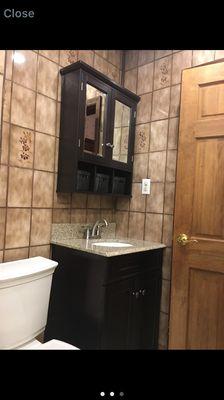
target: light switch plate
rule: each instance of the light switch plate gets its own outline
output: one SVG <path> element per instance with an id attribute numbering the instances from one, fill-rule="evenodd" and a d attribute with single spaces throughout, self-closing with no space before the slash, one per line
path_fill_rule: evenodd
<path id="1" fill-rule="evenodd" d="M 150 194 L 150 192 L 151 180 L 149 179 L 142 179 L 142 194 Z"/>

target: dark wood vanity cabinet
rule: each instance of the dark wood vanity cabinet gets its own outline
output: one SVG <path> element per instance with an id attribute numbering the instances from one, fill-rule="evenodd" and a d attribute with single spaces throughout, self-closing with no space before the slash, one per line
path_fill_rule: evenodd
<path id="1" fill-rule="evenodd" d="M 106 349 L 157 349 L 157 344 L 158 332 L 159 300 L 161 277 L 159 271 L 154 271 L 140 274 L 134 279 L 126 279 L 108 286 L 105 295 L 105 319 L 103 324 L 102 347 Z"/>
<path id="2" fill-rule="evenodd" d="M 59 147 L 58 177 L 57 192 L 74 192 L 103 193 L 109 195 L 131 195 L 131 189 L 136 112 L 137 103 L 141 99 L 133 93 L 117 84 L 98 71 L 81 61 L 80 61 L 61 69 L 62 82 L 60 132 Z"/>
<path id="3" fill-rule="evenodd" d="M 53 277 L 47 324 L 45 332 L 45 340 L 56 339 L 62 340 L 72 344 L 81 349 L 118 349 L 122 350 L 135 349 L 156 349 L 158 341 L 159 318 L 162 272 L 162 249 L 148 251 L 111 257 L 104 257 L 55 245 L 52 246 L 52 258 L 59 263 Z"/>

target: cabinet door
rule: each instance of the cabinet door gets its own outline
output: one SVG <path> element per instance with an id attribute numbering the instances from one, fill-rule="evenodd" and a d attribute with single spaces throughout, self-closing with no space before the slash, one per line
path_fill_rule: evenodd
<path id="1" fill-rule="evenodd" d="M 80 156 L 87 160 L 91 161 L 107 158 L 108 154 L 108 149 L 105 145 L 108 138 L 109 120 L 109 107 L 111 92 L 111 88 L 107 85 L 96 78 L 87 73 L 83 73 L 82 81 L 81 85 L 82 99 L 80 106 L 80 117 L 79 142 L 79 152 Z"/>
<path id="2" fill-rule="evenodd" d="M 160 302 L 161 292 L 161 271 L 155 271 L 153 272 L 146 272 L 137 277 L 135 283 L 135 291 L 136 295 L 133 297 L 135 301 L 133 316 L 130 344 L 131 348 L 136 349 L 153 349 L 157 348 L 158 335 Z"/>
<path id="3" fill-rule="evenodd" d="M 111 121 L 110 138 L 106 145 L 110 151 L 110 156 L 112 163 L 114 167 L 131 167 L 133 162 L 134 135 L 135 129 L 136 104 L 124 95 L 117 91 L 113 91 L 112 101 L 111 108 Z"/>
<path id="4" fill-rule="evenodd" d="M 128 279 L 112 284 L 106 288 L 105 297 L 105 303 L 104 320 L 101 344 L 101 349 L 116 349 L 121 350 L 130 348 L 130 338 L 129 340 L 131 326 L 133 318 L 132 316 L 133 310 L 133 302 L 132 295 L 134 282 L 133 279 Z"/>

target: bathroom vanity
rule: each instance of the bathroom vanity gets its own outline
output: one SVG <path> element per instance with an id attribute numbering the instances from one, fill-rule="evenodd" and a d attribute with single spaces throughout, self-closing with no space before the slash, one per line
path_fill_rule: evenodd
<path id="1" fill-rule="evenodd" d="M 52 337 L 72 344 L 81 349 L 157 349 L 162 272 L 162 256 L 164 245 L 160 243 L 146 242 L 147 241 L 113 239 L 89 241 L 84 239 L 60 239 L 52 242 L 52 259 L 57 261 L 59 265 L 54 274 L 52 285 L 47 326 L 45 332 L 45 340 L 50 340 Z M 128 247 L 114 247 L 112 246 L 125 241 Z M 105 242 L 102 247 L 99 243 Z"/>

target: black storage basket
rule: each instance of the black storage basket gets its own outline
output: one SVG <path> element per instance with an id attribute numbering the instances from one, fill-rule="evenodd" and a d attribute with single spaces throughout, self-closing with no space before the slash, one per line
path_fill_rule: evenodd
<path id="1" fill-rule="evenodd" d="M 95 192 L 104 193 L 108 193 L 109 191 L 109 175 L 104 174 L 100 173 L 97 173 L 95 179 L 94 190 Z"/>
<path id="2" fill-rule="evenodd" d="M 124 177 L 116 177 L 116 175 L 113 179 L 113 193 L 118 194 L 125 194 L 125 192 L 126 178 Z"/>
<path id="3" fill-rule="evenodd" d="M 90 176 L 91 176 L 90 172 L 82 170 L 78 170 L 77 177 L 77 191 L 89 191 L 90 187 Z"/>

